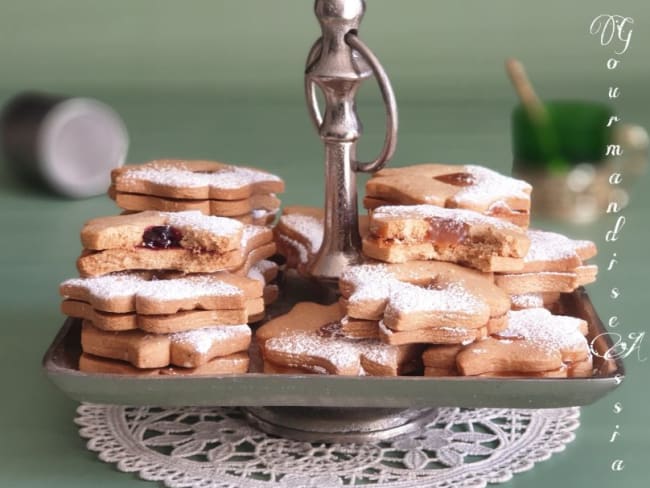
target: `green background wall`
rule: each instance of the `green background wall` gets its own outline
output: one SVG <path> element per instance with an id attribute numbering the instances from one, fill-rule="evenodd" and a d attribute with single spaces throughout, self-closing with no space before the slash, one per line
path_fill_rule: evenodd
<path id="1" fill-rule="evenodd" d="M 197 139 L 214 141 L 207 148 L 222 159 L 241 160 L 252 154 L 244 147 L 220 139 L 222 124 L 236 124 L 248 130 L 279 124 L 287 129 L 274 135 L 274 142 L 259 138 L 247 146 L 268 145 L 268 159 L 278 162 L 290 156 L 286 145 L 298 148 L 302 159 L 320 148 L 307 122 L 302 95 L 302 76 L 305 54 L 319 32 L 310 0 L 237 0 L 37 1 L 0 0 L 0 102 L 11 93 L 28 87 L 58 92 L 96 96 L 113 104 L 123 115 L 130 129 L 140 135 L 132 141 L 131 159 L 135 161 L 177 152 L 189 157 Z M 620 80 L 623 95 L 616 105 L 627 119 L 650 125 L 650 118 L 643 103 L 650 80 L 647 58 L 650 45 L 650 3 L 644 0 L 612 2 L 599 0 L 579 1 L 455 0 L 370 0 L 360 34 L 380 57 L 392 79 L 403 115 L 397 161 L 439 160 L 454 161 L 479 160 L 497 166 L 509 166 L 508 112 L 516 100 L 502 68 L 505 57 L 514 55 L 524 61 L 540 94 L 546 98 L 571 97 L 605 100 L 608 83 Z M 594 16 L 614 10 L 636 18 L 632 45 L 615 74 L 603 67 L 609 53 L 587 30 Z M 361 112 L 367 129 L 363 147 L 368 158 L 380 142 L 382 117 L 375 87 L 370 84 L 361 93 Z M 176 116 L 179 106 L 193 108 L 196 117 L 181 120 Z M 243 118 L 247 110 L 263 104 L 270 110 L 257 110 L 253 118 Z M 460 137 L 457 144 L 440 144 L 440 139 Z M 430 141 L 430 151 L 422 151 L 422 139 Z M 149 130 L 139 132 L 144 120 Z"/>

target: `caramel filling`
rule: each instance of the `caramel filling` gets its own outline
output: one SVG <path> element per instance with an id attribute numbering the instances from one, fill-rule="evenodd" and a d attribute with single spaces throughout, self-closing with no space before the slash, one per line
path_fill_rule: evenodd
<path id="1" fill-rule="evenodd" d="M 472 174 L 464 172 L 460 172 L 456 173 L 453 173 L 436 176 L 433 178 L 439 181 L 455 186 L 462 187 L 466 187 L 475 184 L 476 180 Z"/>
<path id="2" fill-rule="evenodd" d="M 438 246 L 443 247 L 450 247 L 462 244 L 469 238 L 469 227 L 467 224 L 460 222 L 451 220 L 436 218 L 428 219 L 429 227 L 427 234 L 427 239 L 433 242 Z"/>

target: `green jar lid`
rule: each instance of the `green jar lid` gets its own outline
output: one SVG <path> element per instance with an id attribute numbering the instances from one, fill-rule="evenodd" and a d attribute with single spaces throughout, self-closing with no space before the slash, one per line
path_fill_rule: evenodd
<path id="1" fill-rule="evenodd" d="M 534 125 L 523 106 L 519 105 L 512 112 L 512 146 L 515 165 L 519 167 L 546 169 L 550 159 L 558 157 L 571 165 L 586 162 L 597 163 L 605 158 L 607 146 L 611 139 L 612 127 L 606 127 L 614 111 L 608 105 L 594 102 L 562 100 L 560 101 L 549 101 L 544 104 L 547 109 L 550 123 L 548 127 L 541 127 Z"/>

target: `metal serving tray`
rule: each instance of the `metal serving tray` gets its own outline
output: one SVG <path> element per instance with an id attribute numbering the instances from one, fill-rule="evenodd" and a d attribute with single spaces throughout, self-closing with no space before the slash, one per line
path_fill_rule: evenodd
<path id="1" fill-rule="evenodd" d="M 89 374 L 78 371 L 77 366 L 80 353 L 80 319 L 67 319 L 45 355 L 43 365 L 46 374 L 65 394 L 78 401 L 112 404 L 174 406 L 200 405 L 207 406 L 289 406 L 334 407 L 412 408 L 449 406 L 466 407 L 551 408 L 557 407 L 587 405 L 599 399 L 617 387 L 625 373 L 622 361 L 594 357 L 596 372 L 592 378 L 489 378 L 455 377 L 434 378 L 409 376 L 401 377 L 355 377 L 316 375 L 273 375 L 258 373 L 211 376 L 169 376 L 143 377 L 109 374 Z M 605 329 L 585 291 L 581 289 L 563 296 L 563 308 L 570 314 L 585 319 L 589 324 L 589 340 L 597 354 L 602 356 L 614 346 Z M 284 301 L 284 308 L 291 305 Z"/>

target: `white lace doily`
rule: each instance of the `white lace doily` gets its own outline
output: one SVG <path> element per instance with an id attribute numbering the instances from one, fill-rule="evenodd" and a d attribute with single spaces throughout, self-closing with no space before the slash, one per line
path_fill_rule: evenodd
<path id="1" fill-rule="evenodd" d="M 579 408 L 543 410 L 484 409 L 466 410 L 451 408 L 441 409 L 436 419 L 419 433 L 389 441 L 361 444 L 313 444 L 283 439 L 261 433 L 248 425 L 239 410 L 232 408 L 181 408 L 131 407 L 84 404 L 79 407 L 76 421 L 89 449 L 98 452 L 102 461 L 116 463 L 119 470 L 138 473 L 142 479 L 160 481 L 169 487 L 233 488 L 310 487 L 326 488 L 367 483 L 376 487 L 477 488 L 511 479 L 513 474 L 531 469 L 536 462 L 548 459 L 574 439 L 579 423 Z"/>

